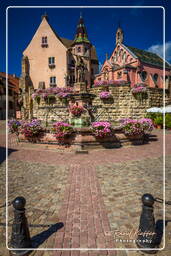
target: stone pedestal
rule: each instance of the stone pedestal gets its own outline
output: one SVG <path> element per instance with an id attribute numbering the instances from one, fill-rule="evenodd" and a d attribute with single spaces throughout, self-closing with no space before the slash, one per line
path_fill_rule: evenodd
<path id="1" fill-rule="evenodd" d="M 74 84 L 74 88 L 76 92 L 87 92 L 87 86 L 85 82 L 78 82 Z"/>

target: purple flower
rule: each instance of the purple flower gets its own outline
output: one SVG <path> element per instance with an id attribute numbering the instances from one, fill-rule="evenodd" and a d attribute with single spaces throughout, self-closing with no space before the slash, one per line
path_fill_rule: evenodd
<path id="1" fill-rule="evenodd" d="M 109 122 L 93 122 L 92 124 L 92 128 L 93 132 L 96 137 L 101 137 L 112 136 L 112 132 L 111 125 Z"/>
<path id="2" fill-rule="evenodd" d="M 111 93 L 107 91 L 104 91 L 100 93 L 99 96 L 101 99 L 107 99 L 111 98 Z"/>
<path id="3" fill-rule="evenodd" d="M 138 84 L 134 85 L 134 86 L 131 90 L 131 91 L 133 94 L 146 93 L 147 90 L 145 84 L 141 83 L 142 84 Z"/>

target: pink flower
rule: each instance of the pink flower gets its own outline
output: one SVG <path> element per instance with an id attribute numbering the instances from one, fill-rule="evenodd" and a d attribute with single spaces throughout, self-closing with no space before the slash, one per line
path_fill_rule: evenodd
<path id="1" fill-rule="evenodd" d="M 111 98 L 111 93 L 107 91 L 104 91 L 100 93 L 99 96 L 101 99 L 107 99 Z"/>

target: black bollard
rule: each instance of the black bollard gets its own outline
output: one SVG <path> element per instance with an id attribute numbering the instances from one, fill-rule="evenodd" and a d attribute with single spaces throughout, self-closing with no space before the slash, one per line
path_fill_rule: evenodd
<path id="1" fill-rule="evenodd" d="M 15 249 L 30 248 L 31 248 L 31 242 L 29 230 L 26 216 L 25 215 L 25 208 L 26 201 L 24 197 L 18 197 L 13 201 L 14 213 L 14 219 L 12 227 L 12 232 L 10 245 L 12 245 L 10 247 L 14 248 L 14 250 L 11 250 L 10 253 L 12 255 L 20 255 L 22 256 L 27 255 L 32 252 L 30 251 L 32 250 L 15 250 Z"/>
<path id="2" fill-rule="evenodd" d="M 142 212 L 141 214 L 139 227 L 137 241 L 136 243 L 139 248 L 142 248 L 141 252 L 142 251 L 149 254 L 153 254 L 157 252 L 157 250 L 155 250 L 155 242 L 156 238 L 155 225 L 155 221 L 153 211 L 153 205 L 155 200 L 151 194 L 144 194 L 142 197 L 142 204 L 143 202 L 142 208 Z M 142 249 L 146 249 L 145 251 Z M 147 250 L 148 249 L 150 249 L 152 250 Z"/>

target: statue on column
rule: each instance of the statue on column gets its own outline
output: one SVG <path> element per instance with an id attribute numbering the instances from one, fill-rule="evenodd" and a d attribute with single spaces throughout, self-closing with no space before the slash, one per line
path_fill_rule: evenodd
<path id="1" fill-rule="evenodd" d="M 79 82 L 85 82 L 85 75 L 87 70 L 87 66 L 84 62 L 82 58 L 79 56 L 77 56 L 76 72 L 76 81 Z"/>

